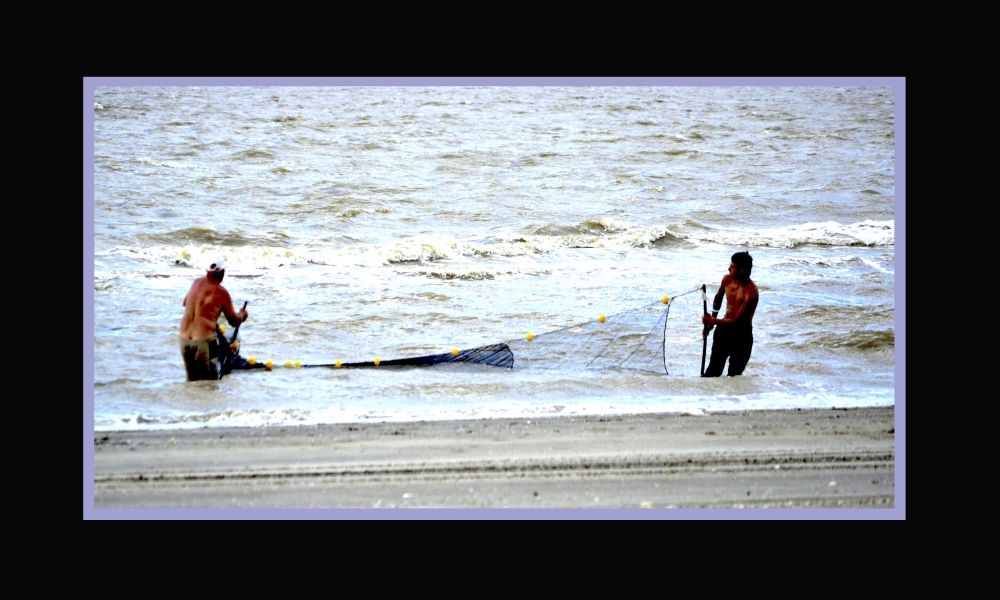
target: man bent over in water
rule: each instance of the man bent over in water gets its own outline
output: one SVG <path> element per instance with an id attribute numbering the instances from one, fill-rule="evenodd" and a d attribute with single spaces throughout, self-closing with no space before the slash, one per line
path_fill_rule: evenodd
<path id="1" fill-rule="evenodd" d="M 185 310 L 180 327 L 181 349 L 187 372 L 187 380 L 192 381 L 209 379 L 216 380 L 220 378 L 219 365 L 219 343 L 216 335 L 217 323 L 220 314 L 224 313 L 229 323 L 235 325 L 244 322 L 248 317 L 246 310 L 235 312 L 229 292 L 221 285 L 225 272 L 224 260 L 220 258 L 207 267 L 206 276 L 195 280 L 183 301 Z"/>

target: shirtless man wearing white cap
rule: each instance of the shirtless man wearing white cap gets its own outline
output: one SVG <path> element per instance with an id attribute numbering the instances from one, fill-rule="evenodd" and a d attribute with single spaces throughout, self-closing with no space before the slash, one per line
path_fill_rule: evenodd
<path id="1" fill-rule="evenodd" d="M 219 379 L 219 349 L 216 335 L 217 321 L 220 314 L 224 313 L 229 323 L 235 325 L 246 321 L 248 317 L 245 308 L 237 313 L 234 309 L 229 292 L 221 285 L 225 272 L 225 261 L 220 257 L 206 268 L 206 276 L 195 280 L 183 301 L 185 309 L 180 326 L 181 350 L 185 363 L 188 381 L 211 379 Z"/>

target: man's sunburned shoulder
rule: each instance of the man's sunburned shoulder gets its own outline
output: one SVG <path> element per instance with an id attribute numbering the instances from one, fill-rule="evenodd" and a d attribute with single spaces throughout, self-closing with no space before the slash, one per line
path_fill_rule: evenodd
<path id="1" fill-rule="evenodd" d="M 219 292 L 228 294 L 227 290 L 220 284 L 211 282 L 208 277 L 200 277 L 193 282 L 191 288 L 193 290 L 210 290 L 213 292 Z"/>

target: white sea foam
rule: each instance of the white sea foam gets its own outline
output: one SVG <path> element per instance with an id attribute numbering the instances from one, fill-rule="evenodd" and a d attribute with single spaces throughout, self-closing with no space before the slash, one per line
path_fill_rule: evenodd
<path id="1" fill-rule="evenodd" d="M 845 225 L 832 221 L 820 223 L 811 223 L 754 231 L 717 229 L 698 233 L 697 237 L 702 240 L 741 246 L 763 246 L 783 248 L 792 248 L 803 245 L 842 246 L 886 246 L 894 244 L 894 221 L 867 221 Z"/>
<path id="2" fill-rule="evenodd" d="M 324 424 L 519 418 L 540 418 L 562 416 L 606 416 L 638 414 L 673 413 L 690 416 L 703 416 L 715 412 L 780 409 L 840 407 L 891 406 L 895 402 L 891 394 L 879 393 L 860 398 L 817 390 L 797 395 L 778 391 L 763 394 L 728 396 L 675 396 L 663 401 L 641 403 L 608 401 L 598 398 L 564 402 L 541 403 L 516 400 L 497 402 L 476 402 L 453 407 L 412 405 L 404 408 L 371 408 L 350 404 L 318 409 L 225 409 L 217 412 L 176 414 L 153 416 L 141 414 L 109 416 L 95 422 L 95 431 L 150 429 L 182 429 L 206 427 L 243 427 L 288 426 Z"/>
<path id="3" fill-rule="evenodd" d="M 684 236 L 672 233 L 667 227 L 657 226 L 620 231 L 606 235 L 588 234 L 574 234 L 558 236 L 524 236 L 514 240 L 488 242 L 464 240 L 442 235 L 426 235 L 378 244 L 354 244 L 335 249 L 308 247 L 285 248 L 270 246 L 220 246 L 215 244 L 189 245 L 182 247 L 146 247 L 116 248 L 106 252 L 111 255 L 126 256 L 147 264 L 166 266 L 184 266 L 201 269 L 204 263 L 220 256 L 226 260 L 231 272 L 242 271 L 246 273 L 263 269 L 272 269 L 284 266 L 314 264 L 318 265 L 371 267 L 411 262 L 434 262 L 465 257 L 511 257 L 546 254 L 574 248 L 595 248 L 615 250 L 643 247 L 667 235 Z M 609 225 L 615 227 L 622 224 L 609 219 Z"/>
<path id="4" fill-rule="evenodd" d="M 505 276 L 541 276 L 551 274 L 552 269 L 519 267 L 451 267 L 428 270 L 419 270 L 416 274 L 435 279 L 483 280 L 492 279 Z"/>
<path id="5" fill-rule="evenodd" d="M 189 169 L 197 167 L 198 165 L 190 163 L 183 163 L 176 161 L 151 159 L 147 157 L 135 158 L 135 162 L 148 165 L 182 169 Z"/>
<path id="6" fill-rule="evenodd" d="M 892 245 L 894 238 L 893 221 L 878 222 L 868 221 L 844 226 L 834 222 L 806 224 L 753 232 L 729 230 L 698 230 L 676 231 L 667 226 L 631 227 L 608 218 L 606 226 L 616 230 L 609 234 L 527 235 L 512 239 L 485 242 L 480 240 L 462 240 L 443 235 L 425 235 L 382 243 L 353 244 L 334 249 L 302 247 L 191 245 L 180 247 L 136 247 L 111 249 L 104 254 L 128 257 L 143 263 L 163 267 L 184 266 L 200 270 L 204 263 L 221 255 L 230 266 L 230 271 L 245 274 L 295 265 L 359 266 L 368 267 L 416 262 L 432 263 L 470 257 L 514 257 L 549 254 L 576 248 L 615 250 L 647 247 L 652 243 L 667 236 L 687 241 L 708 241 L 735 245 L 791 248 L 806 244 L 838 246 Z M 490 278 L 499 274 L 512 274 L 524 272 L 510 269 L 480 268 L 477 276 L 472 270 L 452 271 L 453 276 L 464 279 Z M 851 257 L 831 257 L 820 259 L 809 257 L 787 257 L 786 262 L 815 262 L 821 259 L 828 264 L 838 264 Z M 883 273 L 892 272 L 868 258 L 862 258 L 863 263 Z M 439 277 L 449 278 L 446 271 L 436 270 Z"/>
<path id="7" fill-rule="evenodd" d="M 631 226 L 627 223 L 608 217 L 599 217 L 601 218 L 592 219 L 587 222 L 589 224 L 593 224 L 601 226 L 606 231 L 612 232 L 617 231 L 624 231 L 630 229 Z"/>
<path id="8" fill-rule="evenodd" d="M 859 259 L 865 264 L 883 273 L 889 273 L 892 272 L 873 261 L 869 259 L 863 257 Z"/>

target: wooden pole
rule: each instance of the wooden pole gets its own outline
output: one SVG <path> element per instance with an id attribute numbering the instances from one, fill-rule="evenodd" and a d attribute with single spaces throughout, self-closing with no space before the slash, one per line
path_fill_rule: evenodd
<path id="1" fill-rule="evenodd" d="M 701 364 L 701 376 L 704 376 L 705 370 L 705 364 L 707 349 L 707 340 L 708 328 L 706 325 L 703 330 L 703 350 Z M 703 299 L 703 307 L 704 315 L 708 316 L 707 304 L 706 287 L 703 283 L 702 289 Z"/>

